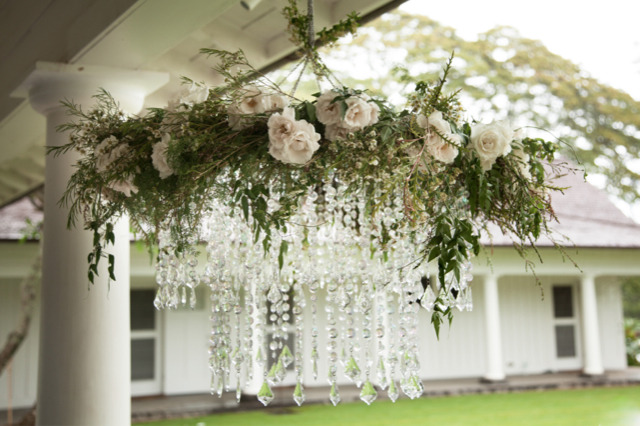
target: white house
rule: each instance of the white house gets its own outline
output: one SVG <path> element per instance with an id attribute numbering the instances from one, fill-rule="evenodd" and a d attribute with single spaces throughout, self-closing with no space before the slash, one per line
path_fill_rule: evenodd
<path id="1" fill-rule="evenodd" d="M 219 81 L 206 59 L 196 54 L 200 48 L 242 49 L 257 68 L 275 67 L 293 53 L 280 12 L 283 0 L 184 0 L 94 0 L 78 2 L 59 1 L 3 2 L 0 11 L 0 206 L 6 205 L 45 183 L 45 239 L 43 247 L 43 276 L 37 314 L 28 339 L 16 357 L 11 368 L 12 390 L 8 393 L 8 372 L 0 378 L 0 408 L 7 406 L 10 392 L 13 406 L 26 406 L 38 400 L 38 421 L 44 424 L 127 424 L 130 419 L 130 395 L 191 393 L 208 391 L 207 351 L 208 313 L 206 303 L 194 309 L 160 313 L 152 310 L 153 272 L 146 254 L 128 246 L 126 219 L 119 224 L 117 280 L 108 290 L 105 278 L 87 290 L 85 260 L 92 240 L 88 232 L 66 229 L 66 213 L 57 206 L 73 168 L 74 156 L 46 157 L 43 146 L 64 144 L 65 136 L 55 128 L 68 120 L 59 102 L 67 97 L 87 107 L 99 87 L 109 90 L 130 114 L 147 106 L 162 106 L 177 89 L 181 74 L 216 85 Z M 423 377 L 480 377 L 500 381 L 510 374 L 579 369 L 592 376 L 625 366 L 618 276 L 639 275 L 640 228 L 612 207 L 604 194 L 580 184 L 572 195 L 557 200 L 558 217 L 565 219 L 557 229 L 569 236 L 581 250 L 573 256 L 582 270 L 561 259 L 553 249 L 542 248 L 545 261 L 536 268 L 543 284 L 538 287 L 506 241 L 496 240 L 491 268 L 484 259 L 476 259 L 474 287 L 475 309 L 471 314 L 458 314 L 451 331 L 444 330 L 439 343 L 428 330 L 421 344 L 430 361 L 423 363 Z M 4 237 L 10 240 L 0 242 L 0 337 L 12 328 L 18 305 L 17 282 L 27 272 L 37 244 L 17 245 L 12 234 Z M 400 4 L 402 0 L 316 0 L 316 28 L 331 24 L 356 9 L 368 20 Z M 425 314 L 424 329 L 431 330 Z"/>
<path id="2" fill-rule="evenodd" d="M 561 184 L 571 186 L 564 196 L 555 196 L 553 204 L 560 221 L 554 228 L 571 239 L 577 247 L 567 247 L 567 252 L 578 265 L 579 269 L 552 248 L 540 244 L 544 262 L 535 266 L 542 285 L 537 284 L 531 273 L 524 270 L 524 263 L 507 241 L 494 236 L 491 265 L 482 257 L 474 261 L 474 311 L 457 313 L 451 328 L 445 327 L 437 341 L 425 310 L 422 316 L 421 353 L 422 377 L 427 388 L 429 379 L 464 378 L 473 377 L 491 382 L 508 379 L 509 375 L 535 374 L 563 371 L 580 371 L 590 376 L 626 368 L 620 277 L 640 274 L 640 227 L 617 210 L 604 193 L 583 181 L 579 176 L 566 177 Z M 171 395 L 209 392 L 210 380 L 208 365 L 209 304 L 203 293 L 195 309 L 186 308 L 175 311 L 158 311 L 152 306 L 156 287 L 153 268 L 145 251 L 131 247 L 131 391 L 133 396 L 152 395 Z M 38 244 L 34 242 L 22 244 L 16 242 L 24 215 L 38 219 L 27 199 L 0 209 L 0 336 L 6 336 L 18 317 L 19 301 L 18 281 L 28 273 L 32 259 L 37 256 Z M 0 378 L 0 410 L 8 405 L 8 374 L 12 376 L 12 406 L 30 406 L 36 399 L 40 323 L 36 314 L 28 338 L 15 358 L 11 371 Z M 306 386 L 325 386 L 325 380 L 314 381 L 308 368 L 305 378 Z M 318 377 L 325 377 L 327 364 L 320 364 Z M 294 377 L 290 373 L 283 385 L 295 384 Z"/>

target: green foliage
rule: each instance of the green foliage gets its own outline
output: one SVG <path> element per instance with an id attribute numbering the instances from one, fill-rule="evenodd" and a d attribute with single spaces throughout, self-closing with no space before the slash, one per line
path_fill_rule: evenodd
<path id="1" fill-rule="evenodd" d="M 626 279 L 622 283 L 622 291 L 623 309 L 625 318 L 632 318 L 640 320 L 640 278 L 636 277 L 631 277 Z"/>

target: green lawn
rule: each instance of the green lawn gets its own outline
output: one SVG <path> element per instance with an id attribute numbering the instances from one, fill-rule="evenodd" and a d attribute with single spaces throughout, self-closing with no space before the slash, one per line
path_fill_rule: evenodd
<path id="1" fill-rule="evenodd" d="M 247 412 L 221 414 L 204 417 L 147 423 L 144 425 L 171 426 L 253 425 L 267 426 L 272 425 L 364 425 L 368 426 L 379 425 L 534 425 L 581 425 L 640 425 L 640 387 L 603 388 L 503 394 L 469 395 L 452 397 L 428 398 L 413 401 L 402 399 L 394 404 L 389 401 L 378 401 L 369 406 L 362 403 L 339 404 L 336 408 L 330 405 L 310 405 L 286 409 L 281 408 Z"/>

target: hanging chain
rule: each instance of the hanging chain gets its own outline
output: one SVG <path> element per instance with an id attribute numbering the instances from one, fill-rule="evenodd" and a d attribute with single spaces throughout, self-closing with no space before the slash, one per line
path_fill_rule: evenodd
<path id="1" fill-rule="evenodd" d="M 308 0 L 307 12 L 308 22 L 308 40 L 310 48 L 313 49 L 315 42 L 314 16 L 314 4 L 313 0 Z"/>

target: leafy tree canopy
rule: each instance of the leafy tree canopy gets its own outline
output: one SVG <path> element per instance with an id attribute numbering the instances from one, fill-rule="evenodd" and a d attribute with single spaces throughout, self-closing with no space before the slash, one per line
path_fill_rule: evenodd
<path id="1" fill-rule="evenodd" d="M 375 92 L 383 93 L 401 103 L 401 92 L 412 89 L 417 81 L 431 81 L 441 75 L 442 67 L 451 53 L 455 53 L 454 70 L 449 77 L 448 88 L 452 91 L 461 89 L 463 105 L 474 119 L 485 121 L 493 119 L 509 119 L 517 127 L 532 126 L 549 130 L 565 143 L 561 148 L 569 159 L 576 156 L 589 172 L 603 175 L 606 188 L 609 192 L 630 203 L 640 201 L 640 175 L 629 162 L 640 164 L 640 103 L 625 92 L 601 83 L 570 61 L 552 53 L 539 41 L 524 38 L 513 28 L 499 27 L 482 34 L 474 41 L 468 41 L 458 36 L 454 30 L 426 17 L 396 11 L 362 28 L 355 39 L 326 51 L 327 60 L 343 77 L 344 82 L 352 86 L 357 82 Z M 356 61 L 364 61 L 368 66 L 354 66 Z"/>

